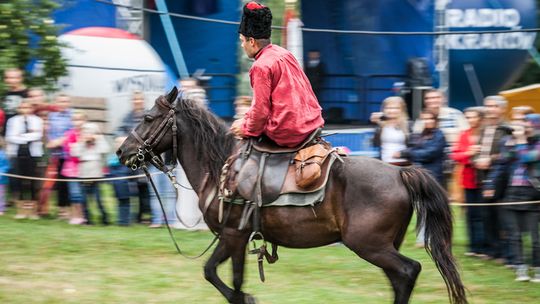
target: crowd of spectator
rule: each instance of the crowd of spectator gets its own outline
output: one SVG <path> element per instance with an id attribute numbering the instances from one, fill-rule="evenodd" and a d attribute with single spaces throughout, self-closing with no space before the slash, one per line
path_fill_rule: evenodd
<path id="1" fill-rule="evenodd" d="M 111 182 L 118 208 L 117 215 L 117 224 L 123 226 L 135 223 L 147 224 L 152 228 L 160 227 L 165 223 L 158 200 L 154 193 L 149 190 L 149 184 L 140 171 L 133 171 L 120 163 L 114 152 L 137 124 L 143 120 L 145 108 L 145 97 L 143 92 L 137 91 L 133 92 L 131 100 L 131 109 L 123 119 L 111 138 L 105 135 L 99 124 L 88 120 L 88 114 L 83 110 L 73 108 L 70 96 L 62 93 L 56 94 L 53 102 L 48 102 L 45 92 L 39 88 L 27 88 L 24 84 L 24 72 L 14 68 L 5 70 L 3 80 L 7 90 L 0 100 L 0 173 L 9 173 L 12 177 L 0 176 L 0 215 L 4 215 L 6 208 L 10 206 L 15 209 L 15 219 L 36 219 L 55 216 L 74 225 L 92 225 L 98 218 L 102 225 L 112 224 L 112 217 L 105 206 L 101 191 L 101 179 L 109 177 L 123 177 L 127 179 L 116 179 Z M 177 223 L 176 208 L 177 192 L 163 174 L 156 174 L 156 182 L 166 207 L 168 220 L 174 227 Z M 204 91 L 197 83 L 197 79 L 186 79 L 179 84 L 185 87 L 183 92 L 206 106 L 206 96 Z M 95 209 L 99 210 L 100 216 L 93 216 L 90 211 Z M 97 208 L 90 208 L 90 202 L 95 202 Z M 55 208 L 51 208 L 50 203 L 55 200 Z M 46 180 L 34 179 L 44 177 Z M 56 195 L 51 195 L 55 189 Z"/>
<path id="2" fill-rule="evenodd" d="M 505 120 L 508 104 L 503 96 L 489 96 L 485 98 L 483 106 L 467 108 L 464 113 L 446 106 L 444 93 L 432 89 L 424 94 L 424 107 L 415 123 L 409 121 L 405 101 L 400 97 L 390 97 L 383 101 L 381 111 L 371 114 L 371 121 L 377 124 L 373 144 L 380 149 L 380 160 L 398 166 L 414 165 L 422 167 L 429 171 L 440 184 L 448 189 L 457 184 L 464 191 L 467 231 L 469 242 L 467 256 L 493 260 L 515 270 L 517 281 L 529 281 L 540 283 L 540 242 L 539 237 L 540 207 L 540 116 L 529 106 L 514 107 L 509 121 Z M 531 243 L 531 258 L 529 264 L 524 251 L 525 243 L 521 237 L 530 233 Z M 424 247 L 424 227 L 420 227 L 417 240 L 417 247 Z M 532 271 L 526 265 L 532 265 Z"/>

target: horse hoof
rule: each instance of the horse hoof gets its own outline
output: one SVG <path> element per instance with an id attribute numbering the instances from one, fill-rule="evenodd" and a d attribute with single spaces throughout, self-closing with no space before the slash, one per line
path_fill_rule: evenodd
<path id="1" fill-rule="evenodd" d="M 257 302 L 256 298 L 253 296 L 249 294 L 245 294 L 244 299 L 244 304 L 256 304 Z"/>

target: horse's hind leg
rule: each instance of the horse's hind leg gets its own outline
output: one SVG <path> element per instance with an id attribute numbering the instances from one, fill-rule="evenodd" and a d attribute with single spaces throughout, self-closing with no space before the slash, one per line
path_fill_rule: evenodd
<path id="1" fill-rule="evenodd" d="M 207 262 L 204 267 L 205 278 L 220 291 L 229 303 L 240 304 L 255 303 L 255 299 L 251 296 L 242 292 L 241 289 L 243 282 L 245 257 L 245 253 L 247 242 L 249 235 L 244 232 L 240 232 L 235 229 L 227 232 L 224 229 L 219 242 L 216 248 Z M 230 288 L 221 280 L 217 274 L 217 266 L 226 261 L 230 256 L 232 260 L 234 290 Z"/>
<path id="2" fill-rule="evenodd" d="M 418 275 L 421 270 L 421 264 L 400 254 L 392 245 L 378 247 L 366 246 L 366 243 L 362 242 L 352 245 L 344 241 L 345 244 L 359 256 L 369 262 L 383 269 L 390 281 L 394 291 L 395 297 L 394 303 L 399 304 L 408 303 Z"/>

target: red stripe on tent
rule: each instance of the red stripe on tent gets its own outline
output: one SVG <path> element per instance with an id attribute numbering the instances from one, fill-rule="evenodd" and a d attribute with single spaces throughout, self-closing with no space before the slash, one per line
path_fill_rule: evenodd
<path id="1" fill-rule="evenodd" d="M 143 40 L 138 36 L 121 29 L 105 27 L 85 27 L 87 28 L 82 28 L 68 32 L 66 35 L 90 36 L 94 37 L 113 38 L 124 39 Z"/>

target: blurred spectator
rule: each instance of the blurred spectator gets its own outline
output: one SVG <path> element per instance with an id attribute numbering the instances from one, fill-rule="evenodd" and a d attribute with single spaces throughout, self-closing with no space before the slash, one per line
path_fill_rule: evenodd
<path id="1" fill-rule="evenodd" d="M 65 133 L 73 128 L 72 121 L 72 113 L 70 97 L 66 94 L 60 93 L 55 97 L 55 105 L 58 112 L 52 112 L 48 114 L 46 135 L 47 141 L 46 146 L 50 155 L 47 169 L 46 170 L 47 176 L 50 178 L 64 179 L 65 177 L 62 173 L 63 167 L 67 156 L 63 150 L 63 146 Z M 42 204 L 46 201 L 48 201 L 49 195 L 56 183 L 58 214 L 60 219 L 70 219 L 70 203 L 68 187 L 68 183 L 64 182 L 45 182 L 40 194 L 40 200 Z"/>
<path id="2" fill-rule="evenodd" d="M 465 202 L 468 204 L 477 204 L 483 202 L 481 189 L 476 177 L 476 170 L 473 163 L 474 156 L 480 151 L 480 147 L 479 143 L 482 130 L 482 124 L 484 115 L 484 111 L 482 107 L 471 107 L 464 110 L 464 113 L 470 128 L 461 133 L 457 142 L 454 146 L 451 156 L 456 162 L 462 165 L 461 176 L 460 180 L 465 191 Z M 466 218 L 467 230 L 469 241 L 469 247 L 466 253 L 467 256 L 487 257 L 487 246 L 486 242 L 485 221 L 486 207 L 476 206 L 468 206 L 466 210 Z"/>
<path id="3" fill-rule="evenodd" d="M 413 164 L 427 169 L 436 179 L 443 186 L 443 172 L 444 150 L 446 146 L 446 141 L 443 133 L 438 127 L 438 122 L 436 114 L 425 108 L 420 114 L 419 119 L 423 121 L 424 125 L 424 130 L 420 133 L 416 133 L 412 134 L 409 143 L 409 147 L 393 155 L 397 158 L 405 158 L 410 160 Z"/>
<path id="4" fill-rule="evenodd" d="M 456 109 L 448 107 L 447 105 L 445 96 L 442 91 L 435 89 L 426 91 L 424 95 L 424 108 L 431 111 L 437 115 L 439 123 L 439 129 L 444 133 L 447 143 L 451 146 L 455 143 L 460 133 L 469 127 L 467 122 L 462 112 Z M 424 123 L 420 120 L 416 120 L 413 129 L 415 133 L 421 132 L 424 127 Z"/>
<path id="5" fill-rule="evenodd" d="M 252 97 L 250 96 L 238 96 L 234 102 L 235 106 L 235 112 L 234 119 L 239 119 L 243 118 L 251 106 L 252 101 Z"/>
<path id="6" fill-rule="evenodd" d="M 460 133 L 468 128 L 468 125 L 463 113 L 456 109 L 448 107 L 448 106 L 445 94 L 441 91 L 436 89 L 432 89 L 425 92 L 424 97 L 424 108 L 428 109 L 437 114 L 439 123 L 439 128 L 443 133 L 447 142 L 446 155 L 449 155 L 451 148 L 455 143 Z M 447 158 L 444 165 L 444 170 L 446 186 L 449 192 L 451 201 L 463 201 L 463 190 L 459 185 L 460 170 L 459 166 L 456 167 L 451 159 Z M 423 128 L 423 122 L 420 120 L 416 120 L 413 129 L 416 133 L 420 132 Z"/>
<path id="7" fill-rule="evenodd" d="M 65 178 L 75 179 L 79 177 L 79 168 L 80 160 L 72 152 L 76 143 L 80 140 L 82 127 L 86 122 L 86 116 L 84 112 L 80 111 L 74 111 L 72 115 L 72 122 L 73 128 L 67 131 L 63 136 L 64 140 L 62 145 L 65 158 L 61 173 Z M 85 202 L 86 202 L 81 182 L 77 181 L 68 181 L 69 198 L 71 205 L 71 214 L 69 223 L 75 225 L 80 225 L 86 223 L 87 219 L 85 217 Z"/>
<path id="8" fill-rule="evenodd" d="M 516 106 L 518 107 L 513 107 L 511 110 L 511 121 L 514 122 L 521 122 L 525 120 L 525 116 L 528 114 L 532 114 L 534 113 L 534 109 L 532 107 L 528 106 Z"/>
<path id="9" fill-rule="evenodd" d="M 145 111 L 145 103 L 144 94 L 140 91 L 134 91 L 132 98 L 132 110 L 124 118 L 121 124 L 115 133 L 116 139 L 122 142 L 143 119 Z M 152 213 L 151 212 L 149 201 L 149 191 L 146 179 L 146 177 L 139 178 L 134 182 L 130 179 L 130 183 L 134 183 L 137 189 L 137 191 L 139 202 L 139 207 L 137 215 L 137 222 L 140 223 L 145 222 L 144 215 Z M 144 173 L 140 170 L 132 171 L 131 169 L 130 174 L 137 175 Z"/>
<path id="10" fill-rule="evenodd" d="M 414 164 L 428 170 L 443 187 L 443 162 L 445 157 L 444 152 L 446 145 L 446 141 L 443 133 L 438 127 L 437 115 L 425 108 L 420 114 L 420 118 L 424 124 L 424 128 L 421 134 L 416 133 L 412 134 L 409 143 L 409 147 L 395 154 L 395 158 L 406 158 Z M 416 247 L 425 247 L 425 227 L 421 226 L 416 241 Z"/>
<path id="11" fill-rule="evenodd" d="M 152 165 L 151 172 L 154 173 L 153 180 L 161 198 L 161 202 L 166 213 L 167 221 L 170 226 L 176 226 L 177 222 L 176 212 L 177 194 L 176 189 L 167 176 L 159 171 L 159 170 Z M 150 192 L 150 201 L 152 213 L 152 216 L 150 228 L 158 228 L 165 224 L 163 212 L 161 208 L 160 203 L 153 188 Z M 169 150 L 161 156 L 164 156 L 165 163 L 170 163 L 170 159 L 173 158 Z M 150 183 L 148 187 L 152 187 Z"/>
<path id="12" fill-rule="evenodd" d="M 43 145 L 42 141 L 43 133 L 43 121 L 38 117 L 32 114 L 33 109 L 29 103 L 23 100 L 18 107 L 19 115 L 14 116 L 8 120 L 6 128 L 7 155 L 14 159 L 15 174 L 33 177 L 39 177 L 36 167 L 38 160 L 43 154 Z M 34 180 L 24 179 L 19 179 L 16 186 L 19 190 L 18 195 L 18 201 L 16 201 L 17 211 L 16 219 L 23 218 L 38 219 L 37 208 L 37 202 L 38 182 Z"/>
<path id="13" fill-rule="evenodd" d="M 325 73 L 325 69 L 324 65 L 321 60 L 320 52 L 316 50 L 312 50 L 308 52 L 308 59 L 305 65 L 305 73 L 320 104 L 321 100 L 320 92 L 323 86 L 324 77 Z"/>
<path id="14" fill-rule="evenodd" d="M 56 106 L 47 103 L 45 92 L 39 88 L 35 87 L 28 89 L 28 98 L 24 99 L 29 102 L 33 109 L 33 114 L 39 117 L 43 120 L 44 126 L 43 125 L 44 133 L 43 142 L 47 146 L 48 112 L 56 110 Z M 55 184 L 50 181 L 39 181 L 39 188 L 40 190 L 38 202 L 38 214 L 41 216 L 48 216 L 49 211 L 48 196 L 42 194 L 51 192 L 49 184 Z M 47 148 L 43 156 L 38 163 L 38 168 L 39 176 L 46 176 L 50 178 L 52 176 L 46 170 L 50 155 Z M 52 177 L 53 178 L 57 177 L 55 173 Z M 49 191 L 44 191 L 44 189 L 49 189 Z"/>
<path id="15" fill-rule="evenodd" d="M 540 200 L 540 114 L 527 114 L 524 122 L 512 124 L 512 135 L 505 138 L 502 142 L 499 158 L 495 162 L 493 168 L 490 172 L 484 192 L 485 197 L 491 197 L 495 195 L 495 190 L 501 183 L 500 179 L 506 172 L 510 172 L 508 180 L 504 177 L 503 181 L 507 181 L 508 188 L 503 199 L 506 202 L 523 202 Z M 508 224 L 509 240 L 512 259 L 511 263 L 515 265 L 516 273 L 516 281 L 529 281 L 528 267 L 523 256 L 523 243 L 521 239 L 522 233 L 530 232 L 532 243 L 532 264 L 535 269 L 534 282 L 540 283 L 540 245 L 538 225 L 540 218 L 540 208 L 535 204 L 518 204 L 514 205 L 506 205 L 501 207 L 505 222 Z"/>
<path id="16" fill-rule="evenodd" d="M 75 143 L 71 146 L 70 154 L 79 159 L 78 168 L 78 177 L 85 179 L 96 179 L 104 177 L 104 166 L 106 159 L 106 155 L 110 152 L 110 148 L 97 124 L 87 122 L 82 125 L 80 135 Z M 100 183 L 96 181 L 83 181 L 81 184 L 83 195 L 85 210 L 85 217 L 87 224 L 92 224 L 92 219 L 88 202 L 88 198 L 93 195 L 100 212 L 102 224 L 109 225 L 109 218 L 102 201 L 99 187 Z"/>
<path id="17" fill-rule="evenodd" d="M 2 137 L 0 137 L 0 173 L 7 173 L 9 168 L 9 163 L 5 150 L 6 143 Z M 0 176 L 0 216 L 4 214 L 6 206 L 6 185 L 8 182 L 8 178 L 5 176 Z"/>
<path id="18" fill-rule="evenodd" d="M 180 80 L 180 84 L 182 92 L 182 98 L 196 101 L 200 106 L 207 108 L 208 106 L 208 102 L 205 89 L 199 85 L 199 81 L 194 78 L 185 78 Z"/>
<path id="19" fill-rule="evenodd" d="M 27 100 L 29 101 L 32 106 L 34 110 L 34 114 L 44 120 L 47 120 L 49 112 L 55 112 L 59 110 L 58 106 L 54 104 L 48 103 L 45 93 L 42 89 L 37 87 L 32 88 L 28 89 L 28 96 Z"/>
<path id="20" fill-rule="evenodd" d="M 475 155 L 473 161 L 476 169 L 478 182 L 482 185 L 487 182 L 485 177 L 488 175 L 494 160 L 497 159 L 500 153 L 500 143 L 503 138 L 510 134 L 511 130 L 503 119 L 507 108 L 507 102 L 505 98 L 501 96 L 489 96 L 484 99 L 485 114 L 484 127 L 481 134 L 480 143 L 481 147 L 479 153 Z M 492 206 L 486 209 L 486 242 L 490 247 L 488 254 L 491 257 L 496 259 L 500 262 L 511 259 L 509 245 L 506 237 L 508 233 L 504 218 L 499 206 Z M 508 174 L 504 174 L 500 176 L 495 195 L 490 198 L 489 202 L 494 202 L 499 200 L 503 197 L 507 182 Z"/>
<path id="21" fill-rule="evenodd" d="M 5 129 L 6 125 L 5 124 L 8 119 L 16 115 L 17 115 L 17 110 L 19 105 L 23 99 L 28 97 L 28 91 L 24 83 L 24 78 L 23 71 L 17 68 L 9 68 L 4 71 L 4 82 L 7 88 L 7 91 L 2 98 L 1 108 L 4 112 L 5 116 L 5 120 L 1 127 L 1 134 L 4 135 L 6 131 Z"/>
<path id="22" fill-rule="evenodd" d="M 396 157 L 396 152 L 401 152 L 407 148 L 407 143 L 410 132 L 407 110 L 404 100 L 400 97 L 396 96 L 392 96 L 385 99 L 382 104 L 382 115 L 378 119 L 378 126 L 375 131 L 373 142 L 373 146 L 380 148 L 380 159 L 387 163 L 400 166 L 409 165 L 410 163 L 407 159 L 400 157 Z"/>
<path id="23" fill-rule="evenodd" d="M 128 226 L 131 222 L 131 211 L 130 192 L 129 181 L 125 179 L 112 180 L 113 187 L 118 203 L 118 225 L 123 226 Z M 110 177 L 124 177 L 129 175 L 132 170 L 120 163 L 118 156 L 114 153 L 111 153 L 108 158 L 107 165 L 108 163 L 109 173 Z M 115 139 L 115 151 L 121 146 L 123 139 L 119 137 Z"/>

